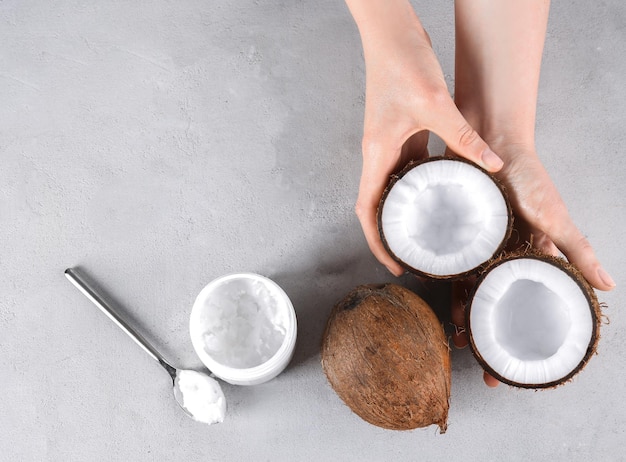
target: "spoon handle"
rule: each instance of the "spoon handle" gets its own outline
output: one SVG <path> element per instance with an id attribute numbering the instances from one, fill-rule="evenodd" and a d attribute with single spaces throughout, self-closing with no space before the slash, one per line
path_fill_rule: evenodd
<path id="1" fill-rule="evenodd" d="M 67 268 L 65 274 L 70 282 L 74 285 L 121 329 L 128 335 L 147 353 L 171 373 L 170 369 L 173 369 L 163 358 L 160 353 L 137 332 L 122 318 L 116 313 L 113 309 L 78 272 L 72 268 Z"/>

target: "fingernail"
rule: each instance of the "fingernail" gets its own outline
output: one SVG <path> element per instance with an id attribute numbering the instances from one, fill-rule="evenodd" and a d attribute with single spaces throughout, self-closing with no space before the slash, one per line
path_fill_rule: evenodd
<path id="1" fill-rule="evenodd" d="M 612 288 L 616 286 L 615 282 L 612 278 L 603 268 L 599 268 L 598 271 L 598 275 L 605 285 L 609 286 Z"/>
<path id="2" fill-rule="evenodd" d="M 496 171 L 501 169 L 504 164 L 503 160 L 489 148 L 486 148 L 483 152 L 481 157 L 482 163 L 486 166 L 488 170 Z"/>

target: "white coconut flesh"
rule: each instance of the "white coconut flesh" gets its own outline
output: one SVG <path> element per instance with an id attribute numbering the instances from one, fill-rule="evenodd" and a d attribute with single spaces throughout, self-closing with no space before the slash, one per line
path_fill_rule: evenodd
<path id="1" fill-rule="evenodd" d="M 593 334 L 593 321 L 589 301 L 580 286 L 568 273 L 545 261 L 531 258 L 519 258 L 502 263 L 487 274 L 479 285 L 471 302 L 469 322 L 473 346 L 485 363 L 503 378 L 514 383 L 529 385 L 537 385 L 557 382 L 574 371 L 586 355 Z"/>
<path id="2" fill-rule="evenodd" d="M 507 204 L 501 190 L 487 174 L 466 162 L 444 159 L 421 164 L 410 170 L 391 187 L 384 201 L 381 214 L 382 231 L 389 250 L 404 264 L 421 272 L 435 276 L 457 275 L 472 270 L 491 258 L 501 245 L 508 229 L 509 219 Z"/>

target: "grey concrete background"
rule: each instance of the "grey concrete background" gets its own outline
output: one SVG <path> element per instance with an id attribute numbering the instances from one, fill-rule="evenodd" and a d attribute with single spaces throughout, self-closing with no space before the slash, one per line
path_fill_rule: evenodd
<path id="1" fill-rule="evenodd" d="M 353 212 L 359 177 L 364 71 L 357 31 L 342 1 L 119 1 L 110 2 L 2 0 L 0 4 L 0 300 L 0 461 L 122 461 L 463 460 L 625 461 L 626 381 L 623 304 L 626 185 L 624 157 L 626 15 L 622 0 L 554 2 L 542 76 L 537 134 L 539 149 L 572 214 L 619 285 L 615 292 L 600 295 L 611 323 L 604 326 L 598 354 L 572 383 L 552 391 L 536 392 L 500 387 L 493 391 L 483 386 L 480 369 L 467 350 L 453 352 L 453 383 L 448 433 L 439 436 L 434 427 L 408 432 L 385 431 L 359 420 L 334 394 L 320 370 L 318 346 L 324 322 L 334 302 L 357 284 L 393 280 L 370 255 Z M 254 271 L 274 278 L 292 297 L 299 319 L 299 341 L 293 362 L 283 374 L 267 384 L 253 387 L 223 386 L 230 406 L 224 424 L 208 427 L 184 417 L 172 397 L 167 374 L 67 282 L 62 270 L 75 264 L 87 270 L 176 366 L 201 367 L 188 337 L 188 318 L 195 295 L 213 278 L 233 271 Z M 431 35 L 449 82 L 453 83 L 453 14 L 450 2 L 415 3 Z M 406 276 L 398 281 L 415 288 L 440 307 L 445 306 L 444 288 L 420 286 Z"/>

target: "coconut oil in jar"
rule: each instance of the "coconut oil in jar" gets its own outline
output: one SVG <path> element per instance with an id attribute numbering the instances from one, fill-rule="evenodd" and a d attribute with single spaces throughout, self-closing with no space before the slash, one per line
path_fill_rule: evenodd
<path id="1" fill-rule="evenodd" d="M 217 279 L 208 284 L 198 296 L 194 304 L 190 321 L 190 332 L 194 348 L 202 361 L 215 375 L 230 383 L 244 385 L 248 385 L 265 382 L 279 374 L 287 365 L 293 354 L 296 336 L 296 321 L 294 309 L 288 297 L 278 285 L 269 279 L 253 273 L 245 273 L 226 276 Z"/>

